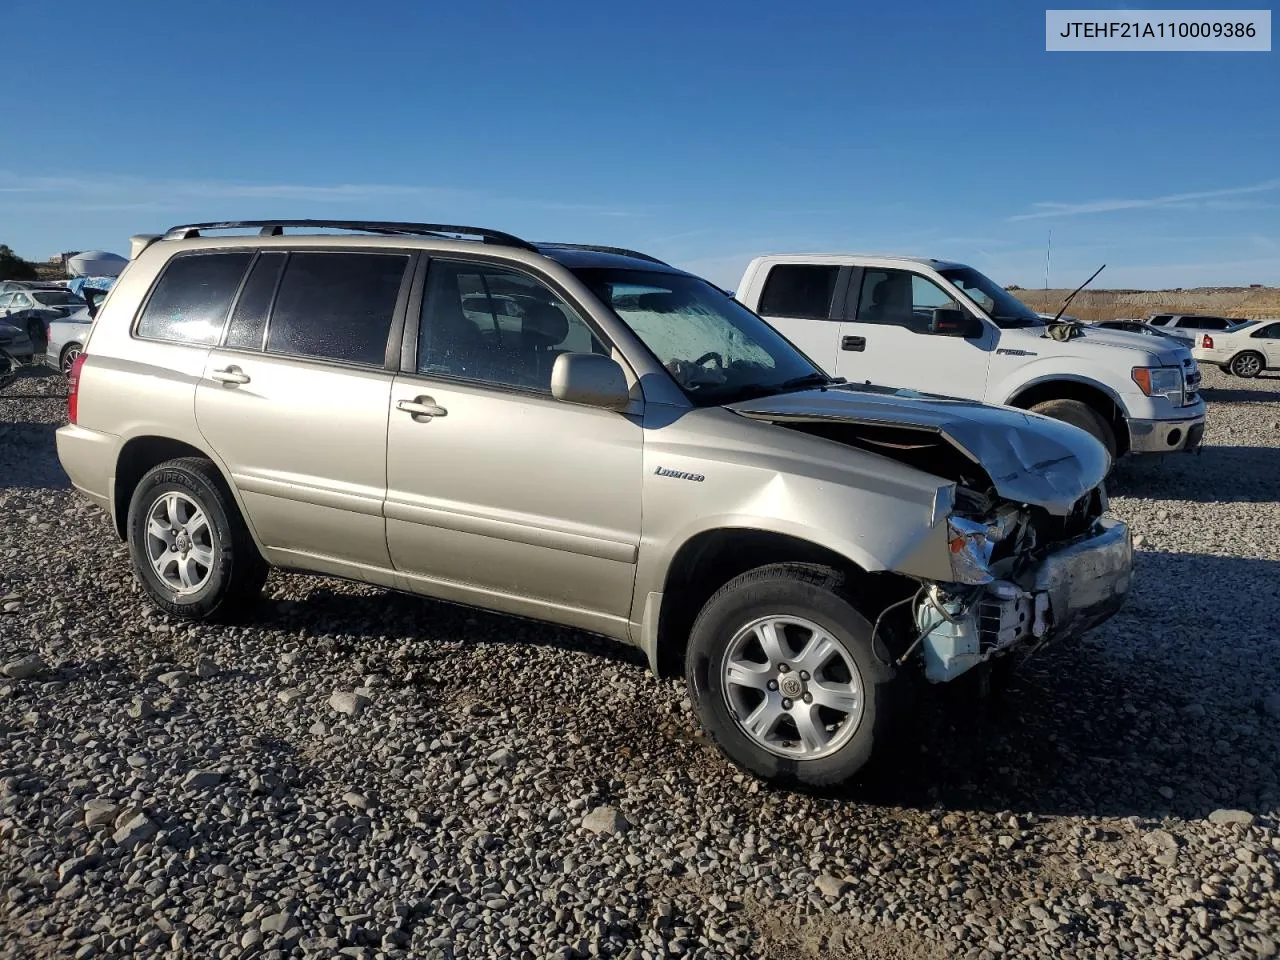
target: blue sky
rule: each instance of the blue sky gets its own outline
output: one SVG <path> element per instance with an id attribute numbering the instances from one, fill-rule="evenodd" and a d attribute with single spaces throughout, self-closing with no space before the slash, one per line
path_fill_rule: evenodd
<path id="1" fill-rule="evenodd" d="M 1053 234 L 1052 284 L 1072 286 L 1107 261 L 1098 285 L 1167 286 L 1280 282 L 1280 53 L 1045 53 L 1043 7 L 1021 3 L 644 3 L 223 2 L 201 5 L 124 1 L 115 5 L 12 3 L 3 18 L 9 42 L 3 60 L 8 135 L 0 140 L 0 239 L 30 259 L 67 249 L 105 248 L 127 253 L 127 236 L 202 219 L 286 217 L 413 219 L 483 224 L 529 237 L 635 246 L 733 287 L 749 257 L 760 253 L 829 250 L 904 252 L 965 260 L 1005 283 L 1043 285 L 1046 239 Z"/>

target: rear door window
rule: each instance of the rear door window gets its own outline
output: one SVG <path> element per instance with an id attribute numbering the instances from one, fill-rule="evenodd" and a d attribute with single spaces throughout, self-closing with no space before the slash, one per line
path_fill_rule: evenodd
<path id="1" fill-rule="evenodd" d="M 832 303 L 840 268 L 834 265 L 780 264 L 771 269 L 762 292 L 758 313 L 762 316 L 826 319 L 830 317 Z"/>
<path id="2" fill-rule="evenodd" d="M 252 250 L 177 256 L 166 266 L 145 305 L 136 327 L 137 337 L 200 344 L 216 343 L 245 272 L 253 255 Z"/>
<path id="3" fill-rule="evenodd" d="M 267 335 L 267 352 L 375 366 L 384 366 L 387 341 L 409 257 L 403 254 L 339 252 L 296 252 L 289 255 L 270 319 Z"/>
<path id="4" fill-rule="evenodd" d="M 274 252 L 260 255 L 254 265 L 241 293 L 231 317 L 224 343 L 226 347 L 261 350 L 268 316 L 286 254 Z"/>

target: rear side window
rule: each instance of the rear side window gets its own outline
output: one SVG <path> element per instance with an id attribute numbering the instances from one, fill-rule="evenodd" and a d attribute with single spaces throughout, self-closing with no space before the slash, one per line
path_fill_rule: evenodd
<path id="1" fill-rule="evenodd" d="M 782 264 L 772 268 L 766 281 L 758 309 L 759 315 L 818 319 L 829 318 L 839 271 L 839 266 L 795 264 Z"/>
<path id="2" fill-rule="evenodd" d="M 384 365 L 387 339 L 408 259 L 404 254 L 329 253 L 293 253 L 289 257 L 272 312 L 267 337 L 268 352 L 380 366 Z"/>
<path id="3" fill-rule="evenodd" d="M 1149 322 L 1154 325 L 1164 326 L 1169 324 L 1171 317 L 1170 315 L 1158 315 L 1151 318 Z"/>
<path id="4" fill-rule="evenodd" d="M 253 254 L 249 251 L 177 256 L 169 262 L 152 292 L 137 323 L 136 334 L 141 337 L 199 344 L 213 344 L 219 339 L 227 315 Z"/>
<path id="5" fill-rule="evenodd" d="M 269 311 L 281 270 L 287 257 L 284 253 L 264 253 L 258 257 L 232 314 L 224 345 L 229 347 L 261 350 Z"/>

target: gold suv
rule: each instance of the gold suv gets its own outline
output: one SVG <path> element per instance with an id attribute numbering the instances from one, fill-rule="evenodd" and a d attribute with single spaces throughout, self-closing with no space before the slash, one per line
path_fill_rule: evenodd
<path id="1" fill-rule="evenodd" d="M 1118 609 L 1130 584 L 1129 530 L 1105 514 L 1106 450 L 1080 429 L 1027 412 L 848 383 L 827 376 L 780 334 L 718 287 L 639 252 L 570 244 L 533 244 L 497 231 L 451 225 L 339 221 L 239 221 L 175 227 L 163 236 L 134 237 L 132 259 L 100 309 L 69 377 L 69 424 L 57 432 L 58 454 L 74 485 L 109 512 L 147 595 L 170 615 L 198 619 L 247 614 L 270 565 L 337 576 L 594 631 L 642 647 L 655 673 L 684 672 L 704 726 L 734 761 L 762 777 L 824 785 L 852 777 L 884 741 L 904 679 L 916 674 L 936 684 L 1091 627 Z"/>

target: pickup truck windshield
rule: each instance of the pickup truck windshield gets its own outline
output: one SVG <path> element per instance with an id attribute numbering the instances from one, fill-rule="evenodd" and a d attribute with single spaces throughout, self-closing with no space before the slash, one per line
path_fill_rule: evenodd
<path id="1" fill-rule="evenodd" d="M 710 406 L 834 382 L 757 315 L 708 283 L 692 276 L 655 271 L 584 267 L 572 272 L 632 329 L 697 406 Z"/>
<path id="2" fill-rule="evenodd" d="M 1005 329 L 1043 325 L 1044 321 L 1032 310 L 985 275 L 970 267 L 953 267 L 940 270 L 942 276 L 983 308 L 998 326 Z"/>

